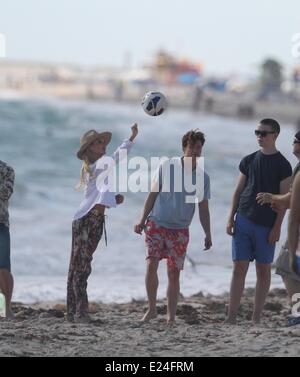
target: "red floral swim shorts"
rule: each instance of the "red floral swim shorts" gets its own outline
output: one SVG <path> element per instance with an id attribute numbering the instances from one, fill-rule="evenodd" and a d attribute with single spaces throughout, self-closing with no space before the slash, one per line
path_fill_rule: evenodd
<path id="1" fill-rule="evenodd" d="M 146 238 L 145 240 L 147 249 L 147 254 L 146 259 L 152 258 L 167 259 L 168 268 L 173 269 L 183 270 L 184 264 L 187 248 L 189 241 L 189 229 L 172 229 L 160 227 L 152 220 L 148 220 L 146 224 L 145 232 Z"/>

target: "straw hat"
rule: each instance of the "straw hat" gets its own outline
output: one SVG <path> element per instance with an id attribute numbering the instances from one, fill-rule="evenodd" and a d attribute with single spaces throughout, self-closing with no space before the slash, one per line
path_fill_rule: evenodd
<path id="1" fill-rule="evenodd" d="M 83 156 L 86 150 L 94 141 L 99 140 L 99 139 L 104 140 L 105 145 L 109 144 L 111 140 L 112 134 L 109 132 L 98 133 L 98 132 L 94 130 L 91 130 L 87 132 L 81 137 L 80 144 L 80 148 L 78 152 L 77 153 L 77 157 L 81 160 L 83 160 Z"/>

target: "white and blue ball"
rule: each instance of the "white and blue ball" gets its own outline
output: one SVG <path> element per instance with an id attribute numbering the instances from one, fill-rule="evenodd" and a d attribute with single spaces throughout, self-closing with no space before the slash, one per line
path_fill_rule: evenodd
<path id="1" fill-rule="evenodd" d="M 151 116 L 158 116 L 164 113 L 168 107 L 168 103 L 165 96 L 162 93 L 153 91 L 151 92 L 146 93 L 142 101 L 142 106 L 145 113 Z"/>

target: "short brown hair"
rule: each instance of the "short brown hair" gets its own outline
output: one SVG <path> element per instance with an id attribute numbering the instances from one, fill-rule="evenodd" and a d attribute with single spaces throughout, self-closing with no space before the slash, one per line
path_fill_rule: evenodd
<path id="1" fill-rule="evenodd" d="M 277 133 L 279 136 L 281 129 L 280 124 L 275 120 L 270 118 L 266 118 L 266 119 L 261 120 L 260 124 L 262 125 L 269 126 L 271 127 L 273 132 Z"/>
<path id="2" fill-rule="evenodd" d="M 192 130 L 185 134 L 182 139 L 182 145 L 183 151 L 189 145 L 193 146 L 194 145 L 200 140 L 203 146 L 205 142 L 205 136 L 200 130 L 196 129 L 197 130 Z"/>

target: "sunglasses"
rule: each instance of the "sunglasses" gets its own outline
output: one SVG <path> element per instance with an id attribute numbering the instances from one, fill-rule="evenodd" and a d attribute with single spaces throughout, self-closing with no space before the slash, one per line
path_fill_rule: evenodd
<path id="1" fill-rule="evenodd" d="M 265 131 L 255 130 L 255 134 L 256 136 L 267 137 L 267 135 L 271 134 L 275 134 L 275 132 L 271 131 Z"/>
<path id="2" fill-rule="evenodd" d="M 293 141 L 293 144 L 300 144 L 300 141 L 296 139 Z"/>

